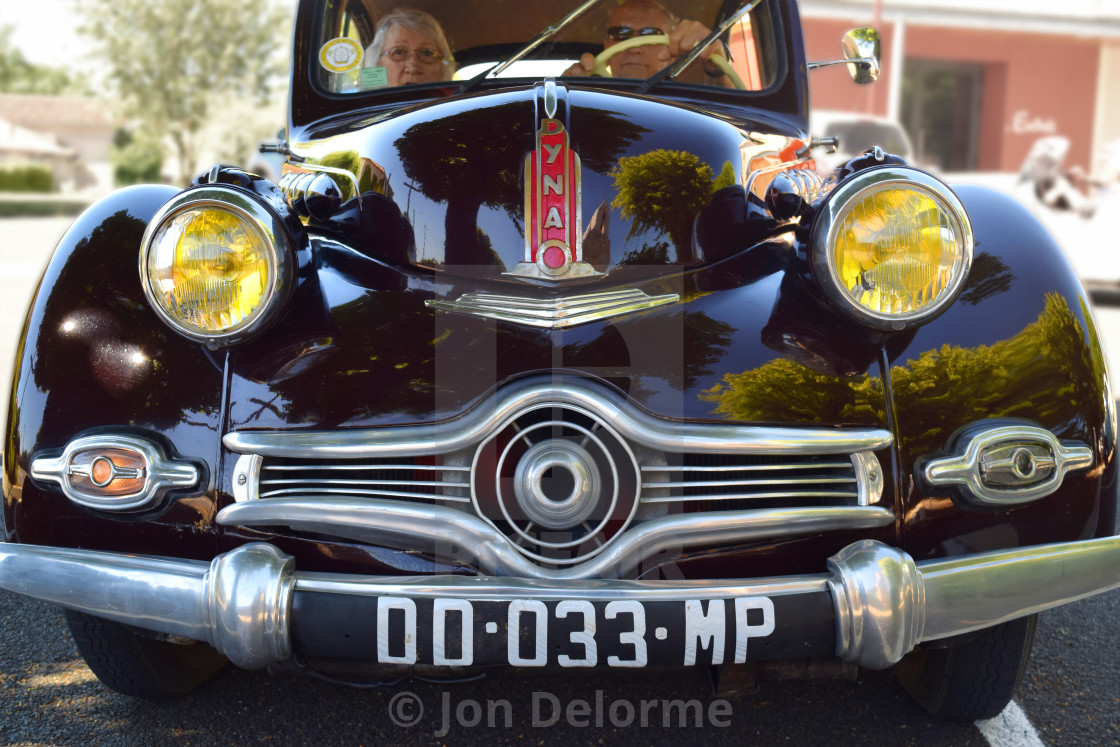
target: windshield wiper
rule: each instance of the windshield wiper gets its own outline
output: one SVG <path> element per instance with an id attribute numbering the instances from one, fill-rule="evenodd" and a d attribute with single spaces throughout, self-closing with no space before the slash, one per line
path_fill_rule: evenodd
<path id="1" fill-rule="evenodd" d="M 649 77 L 634 93 L 645 94 L 665 80 L 673 79 L 678 75 L 690 64 L 698 58 L 702 51 L 721 36 L 736 22 L 759 5 L 762 0 L 752 0 L 733 13 L 708 34 L 703 40 L 698 43 L 686 54 L 680 58 L 672 65 Z"/>
<path id="2" fill-rule="evenodd" d="M 489 77 L 495 77 L 519 60 L 523 58 L 539 46 L 550 39 L 573 22 L 590 8 L 599 3 L 600 0 L 587 0 L 556 23 L 545 28 L 531 41 L 508 58 L 494 67 L 487 69 L 462 84 L 461 91 L 466 92 L 471 90 L 483 80 Z"/>

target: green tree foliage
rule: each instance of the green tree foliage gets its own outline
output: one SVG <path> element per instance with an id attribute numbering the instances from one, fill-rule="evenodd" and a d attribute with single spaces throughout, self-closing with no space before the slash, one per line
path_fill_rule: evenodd
<path id="1" fill-rule="evenodd" d="M 84 22 L 80 30 L 94 41 L 96 52 L 108 67 L 108 85 L 119 100 L 124 118 L 137 122 L 143 134 L 170 139 L 183 176 L 196 173 L 201 131 L 210 118 L 225 116 L 228 106 L 238 99 L 266 100 L 271 85 L 283 70 L 289 45 L 290 12 L 271 1 L 247 4 L 217 0 L 82 0 L 77 8 Z"/>
<path id="2" fill-rule="evenodd" d="M 16 94 L 41 94 L 45 95 L 82 94 L 88 93 L 88 84 L 85 78 L 62 69 L 37 65 L 26 60 L 21 51 L 13 46 L 11 42 L 12 26 L 0 27 L 0 92 Z"/>
<path id="3" fill-rule="evenodd" d="M 9 164 L 0 165 L 0 192 L 51 192 L 53 188 L 53 172 L 48 166 L 33 163 L 21 164 Z"/>
<path id="4" fill-rule="evenodd" d="M 998 417 L 1025 418 L 1046 423 L 1064 422 L 1073 412 L 1085 415 L 1101 411 L 1100 397 L 1085 382 L 1105 380 L 1105 364 L 1095 345 L 1096 334 L 1084 303 L 1076 314 L 1061 295 L 1049 293 L 1040 316 L 1016 335 L 993 344 L 967 347 L 945 345 L 890 369 L 898 418 L 910 439 L 907 447 L 914 453 L 930 453 L 942 447 L 955 429 L 975 420 Z M 866 375 L 848 380 L 815 372 L 791 360 L 778 359 L 752 370 L 723 376 L 723 381 L 702 393 L 702 399 L 716 403 L 715 413 L 737 420 L 765 422 L 813 421 L 832 422 L 866 422 L 867 418 L 855 418 L 860 413 L 877 413 L 877 419 L 885 421 L 881 381 Z"/>
<path id="5" fill-rule="evenodd" d="M 723 381 L 702 393 L 701 399 L 716 403 L 715 413 L 737 420 L 775 423 L 802 422 L 867 422 L 866 413 L 880 413 L 873 419 L 881 419 L 883 408 L 881 380 L 866 375 L 853 379 L 845 379 L 811 370 L 792 360 L 777 359 L 758 368 L 735 374 L 726 374 Z"/>
<path id="6" fill-rule="evenodd" d="M 719 174 L 714 176 L 713 168 L 690 152 L 660 149 L 635 156 L 621 158 L 610 171 L 617 194 L 610 205 L 621 210 L 623 219 L 632 220 L 629 234 L 631 238 L 651 228 L 667 234 L 680 254 L 691 246 L 692 225 L 698 212 L 706 205 L 713 192 L 735 183 L 734 166 L 728 161 L 724 162 Z M 647 247 L 631 255 L 627 262 L 655 256 L 656 247 Z"/>
<path id="7" fill-rule="evenodd" d="M 623 219 L 632 220 L 629 236 L 633 237 L 649 229 L 659 230 L 667 234 L 678 249 L 689 246 L 692 222 L 699 211 L 707 202 L 712 190 L 713 169 L 695 155 L 685 151 L 658 149 L 641 155 L 621 158 L 611 173 L 617 194 L 611 205 L 621 210 Z"/>
<path id="8" fill-rule="evenodd" d="M 113 167 L 114 182 L 118 186 L 145 183 L 154 183 L 161 180 L 162 153 L 159 145 L 150 138 L 138 138 L 126 129 L 118 129 L 114 136 L 113 146 L 110 150 L 110 157 Z"/>

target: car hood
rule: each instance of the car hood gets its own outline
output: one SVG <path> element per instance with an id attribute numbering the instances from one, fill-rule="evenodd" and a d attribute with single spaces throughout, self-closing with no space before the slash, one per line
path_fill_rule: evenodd
<path id="1" fill-rule="evenodd" d="M 761 196 L 774 170 L 799 166 L 806 159 L 806 143 L 793 126 L 761 115 L 735 120 L 664 100 L 610 92 L 571 88 L 550 80 L 536 85 L 443 100 L 371 115 L 351 117 L 307 128 L 293 138 L 293 170 L 328 171 L 350 202 L 334 219 L 315 226 L 382 260 L 493 282 L 542 284 L 551 287 L 608 281 L 610 274 L 637 268 L 673 272 L 715 261 L 759 241 L 775 229 L 771 220 L 742 225 L 749 193 Z"/>
<path id="2" fill-rule="evenodd" d="M 540 375 L 591 378 L 662 418 L 875 426 L 885 423 L 878 337 L 838 319 L 805 284 L 792 241 L 793 225 L 773 220 L 756 193 L 775 171 L 797 165 L 803 142 L 763 119 L 738 121 L 659 100 L 587 90 L 541 85 L 488 93 L 343 121 L 304 131 L 292 146 L 306 168 L 341 170 L 358 185 L 334 220 L 307 224 L 316 258 L 314 281 L 301 287 L 284 322 L 259 340 L 231 351 L 230 428 L 348 428 L 455 420 L 512 381 Z M 558 278 L 535 272 L 525 233 L 534 218 L 526 196 L 538 154 L 538 133 L 550 119 L 560 123 L 578 160 L 579 184 L 563 182 L 583 206 L 578 241 L 588 271 Z M 597 313 L 575 320 L 564 314 L 591 305 Z"/>

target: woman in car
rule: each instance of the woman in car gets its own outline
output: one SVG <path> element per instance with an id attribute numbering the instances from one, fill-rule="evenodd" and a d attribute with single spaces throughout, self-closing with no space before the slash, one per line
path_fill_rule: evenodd
<path id="1" fill-rule="evenodd" d="M 398 8 L 391 11 L 380 20 L 373 40 L 365 52 L 366 67 L 383 67 L 387 70 L 387 86 L 394 86 L 450 80 L 455 70 L 455 61 L 445 35 L 438 21 L 428 13 L 419 10 Z"/>

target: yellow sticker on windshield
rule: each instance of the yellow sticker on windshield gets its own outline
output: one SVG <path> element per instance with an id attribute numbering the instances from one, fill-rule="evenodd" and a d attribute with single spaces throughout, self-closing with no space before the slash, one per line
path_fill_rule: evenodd
<path id="1" fill-rule="evenodd" d="M 356 68 L 361 64 L 363 57 L 363 49 L 356 41 L 344 37 L 340 37 L 329 41 L 320 48 L 319 58 L 321 65 L 331 73 L 341 73 L 350 71 Z"/>

